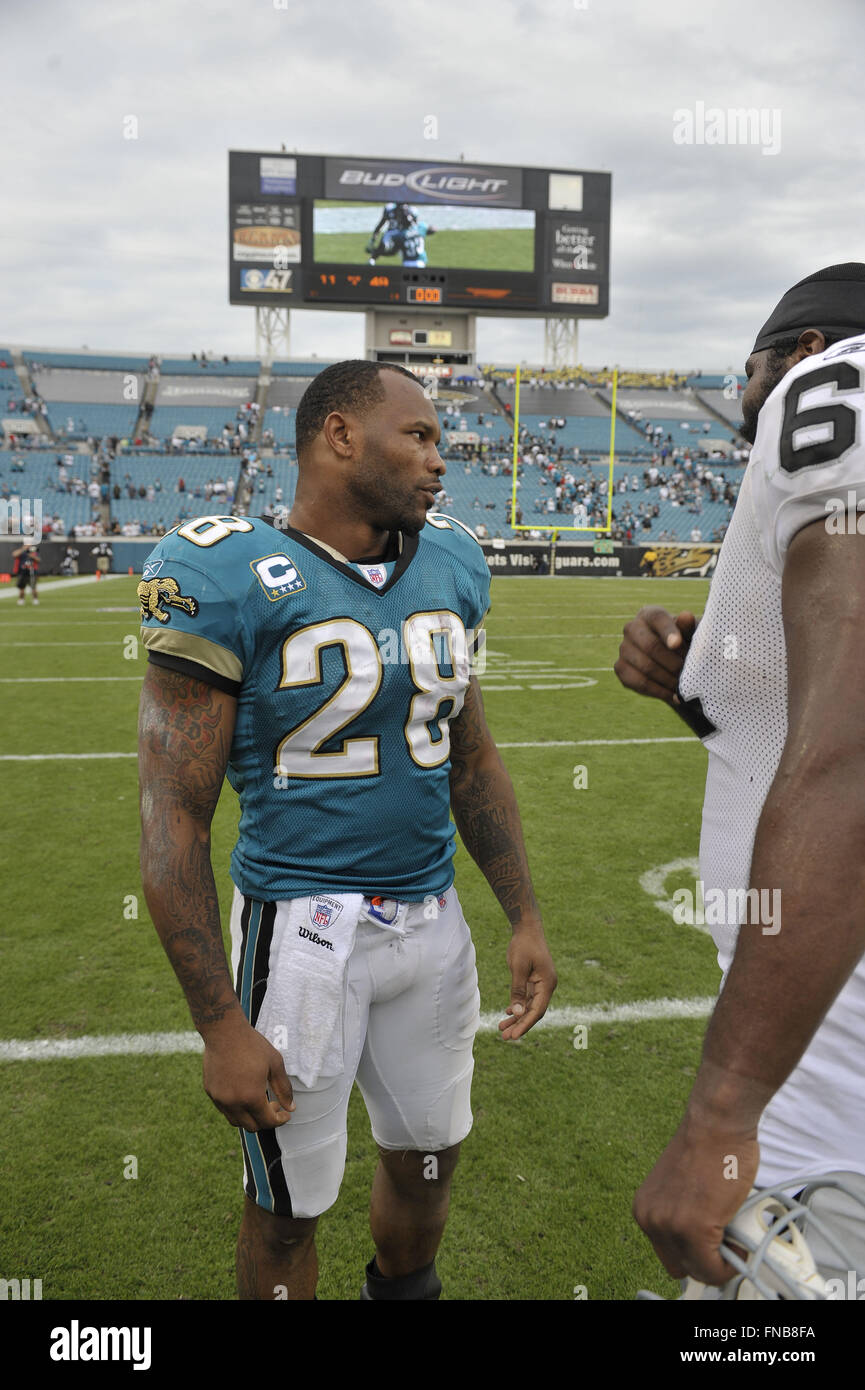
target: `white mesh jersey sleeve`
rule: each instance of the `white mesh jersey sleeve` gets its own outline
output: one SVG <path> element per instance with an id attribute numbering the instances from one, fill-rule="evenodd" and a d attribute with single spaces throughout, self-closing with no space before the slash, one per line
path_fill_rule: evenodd
<path id="1" fill-rule="evenodd" d="M 757 438 L 719 558 L 706 606 L 680 676 L 682 699 L 698 699 L 713 729 L 705 738 L 708 764 L 700 849 L 700 874 L 707 903 L 711 892 L 723 910 L 707 919 L 725 974 L 733 960 L 740 929 L 758 930 L 742 920 L 740 894 L 751 886 L 751 863 L 758 824 L 787 740 L 787 657 L 783 623 L 782 578 L 786 552 L 796 531 L 837 511 L 825 503 L 837 500 L 845 523 L 860 499 L 865 505 L 865 334 L 804 361 L 787 374 L 761 410 Z M 757 1181 L 761 1186 L 804 1172 L 865 1171 L 865 1040 L 865 961 L 863 957 L 833 1003 L 799 1063 L 768 1105 L 760 1124 L 761 1166 Z M 831 942 L 831 924 L 827 924 L 827 950 Z"/>
<path id="2" fill-rule="evenodd" d="M 792 537 L 803 527 L 822 519 L 837 530 L 856 524 L 855 513 L 860 503 L 865 514 L 865 332 L 835 345 L 818 356 L 805 359 L 785 375 L 762 407 L 751 463 L 755 517 L 769 564 L 780 575 Z"/>

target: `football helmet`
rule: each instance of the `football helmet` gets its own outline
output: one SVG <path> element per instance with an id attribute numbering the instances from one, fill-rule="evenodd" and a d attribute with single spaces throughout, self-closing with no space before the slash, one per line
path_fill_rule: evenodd
<path id="1" fill-rule="evenodd" d="M 825 1175 L 796 1177 L 773 1187 L 753 1190 L 725 1231 L 720 1253 L 737 1273 L 722 1286 L 707 1286 L 689 1277 L 682 1281 L 680 1300 L 832 1300 L 856 1296 L 860 1279 L 865 1292 L 865 1175 L 850 1173 L 834 1173 Z M 661 1296 L 641 1290 L 636 1298 L 658 1300 Z"/>

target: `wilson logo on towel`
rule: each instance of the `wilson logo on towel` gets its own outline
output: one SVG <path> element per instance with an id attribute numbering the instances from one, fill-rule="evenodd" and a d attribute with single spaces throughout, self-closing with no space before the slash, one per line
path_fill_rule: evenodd
<path id="1" fill-rule="evenodd" d="M 310 931 L 306 928 L 301 926 L 298 933 L 300 937 L 311 941 L 316 944 L 332 951 L 334 950 L 334 946 L 332 942 L 319 937 L 317 933 Z"/>

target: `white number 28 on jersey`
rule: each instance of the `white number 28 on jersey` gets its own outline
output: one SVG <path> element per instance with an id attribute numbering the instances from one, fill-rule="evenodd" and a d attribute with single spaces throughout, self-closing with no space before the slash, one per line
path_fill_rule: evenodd
<path id="1" fill-rule="evenodd" d="M 358 777 L 379 774 L 379 736 L 346 737 L 336 751 L 323 752 L 321 747 L 360 716 L 372 703 L 380 689 L 383 673 L 382 656 L 372 631 L 350 618 L 338 618 L 311 625 L 290 635 L 283 644 L 280 689 L 291 689 L 322 683 L 321 652 L 327 647 L 342 647 L 347 674 L 336 691 L 314 712 L 282 738 L 277 748 L 276 771 L 279 775 L 298 777 Z M 421 768 L 434 768 L 445 762 L 451 753 L 448 720 L 460 712 L 469 678 L 470 660 L 466 630 L 459 616 L 449 610 L 413 614 L 403 622 L 402 643 L 416 692 L 411 699 L 403 731 L 411 758 Z M 444 675 L 438 656 L 445 650 L 452 675 Z M 445 700 L 452 706 L 445 715 L 438 715 Z"/>

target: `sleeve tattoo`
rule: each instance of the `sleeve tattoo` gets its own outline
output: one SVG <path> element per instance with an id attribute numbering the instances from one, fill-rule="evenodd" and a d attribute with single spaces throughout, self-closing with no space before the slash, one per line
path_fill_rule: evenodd
<path id="1" fill-rule="evenodd" d="M 139 720 L 139 761 L 142 823 L 141 868 L 145 893 L 157 931 L 185 994 L 196 1026 L 215 1023 L 237 1005 L 223 944 L 217 895 L 210 857 L 210 825 L 223 782 L 233 731 L 233 708 L 222 694 L 204 683 L 163 668 L 149 666 L 143 687 Z"/>

